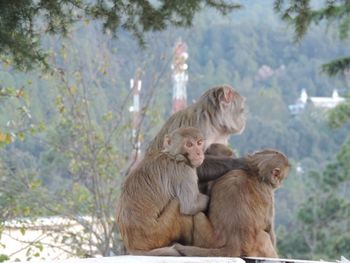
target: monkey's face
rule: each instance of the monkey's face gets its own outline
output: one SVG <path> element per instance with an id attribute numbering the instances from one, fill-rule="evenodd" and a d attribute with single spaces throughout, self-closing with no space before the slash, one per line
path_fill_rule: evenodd
<path id="1" fill-rule="evenodd" d="M 201 165 L 204 160 L 204 147 L 205 145 L 203 136 L 199 129 L 192 127 L 183 127 L 174 130 L 171 134 L 167 134 L 164 139 L 164 143 L 163 144 L 164 148 L 163 152 L 166 152 L 173 156 L 180 155 L 184 156 L 187 161 L 189 165 L 195 168 Z"/>
<path id="2" fill-rule="evenodd" d="M 287 174 L 286 175 L 285 171 L 278 167 L 273 168 L 269 167 L 270 168 L 262 170 L 260 169 L 259 168 L 258 173 L 257 175 L 261 181 L 268 185 L 272 187 L 272 189 L 276 189 L 280 187 Z"/>
<path id="3" fill-rule="evenodd" d="M 269 177 L 269 181 L 273 188 L 277 188 L 281 186 L 283 180 L 287 177 L 288 171 L 290 169 L 284 168 L 286 169 L 277 168 L 275 168 L 271 170 Z"/>
<path id="4" fill-rule="evenodd" d="M 183 148 L 184 154 L 187 158 L 191 166 L 196 168 L 202 164 L 204 160 L 204 142 L 202 138 L 196 139 L 198 138 L 188 137 L 190 138 L 185 138 L 184 141 Z"/>

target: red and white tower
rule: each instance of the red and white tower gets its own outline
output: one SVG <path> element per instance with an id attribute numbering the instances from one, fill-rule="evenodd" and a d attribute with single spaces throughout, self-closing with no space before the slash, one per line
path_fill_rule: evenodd
<path id="1" fill-rule="evenodd" d="M 130 107 L 130 113 L 131 111 L 133 115 L 132 122 L 132 138 L 133 146 L 132 159 L 136 161 L 138 160 L 141 155 L 141 144 L 139 136 L 137 133 L 140 127 L 140 100 L 141 82 L 141 71 L 142 70 L 138 69 L 135 74 L 135 77 L 132 79 L 130 79 L 130 87 L 132 91 L 133 95 L 133 106 Z"/>
<path id="2" fill-rule="evenodd" d="M 174 57 L 172 65 L 172 69 L 173 73 L 172 72 L 173 90 L 173 97 L 172 114 L 180 110 L 185 108 L 187 105 L 187 95 L 186 86 L 188 79 L 188 75 L 186 71 L 188 67 L 186 60 L 188 59 L 187 46 L 185 42 L 179 40 L 176 44 L 174 53 Z"/>

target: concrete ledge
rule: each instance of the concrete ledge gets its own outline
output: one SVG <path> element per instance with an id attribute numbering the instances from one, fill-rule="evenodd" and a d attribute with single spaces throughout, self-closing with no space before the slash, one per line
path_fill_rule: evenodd
<path id="1" fill-rule="evenodd" d="M 90 263 L 246 263 L 243 259 L 239 258 L 219 257 L 164 257 L 142 256 L 131 256 L 126 256 L 105 257 L 95 258 L 78 259 L 56 260 L 52 260 L 38 261 L 33 260 L 29 262 L 31 263 Z"/>

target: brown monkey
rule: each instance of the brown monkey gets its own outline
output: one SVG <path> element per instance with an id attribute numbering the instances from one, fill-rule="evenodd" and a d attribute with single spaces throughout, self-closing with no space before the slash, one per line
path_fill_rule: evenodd
<path id="1" fill-rule="evenodd" d="M 166 247 L 177 241 L 187 243 L 192 242 L 193 223 L 193 215 L 207 208 L 208 196 L 201 194 L 198 189 L 196 169 L 203 162 L 204 156 L 204 140 L 200 131 L 196 128 L 188 127 L 177 129 L 165 136 L 162 151 L 147 154 L 139 164 L 127 177 L 123 185 L 117 209 L 117 223 L 125 245 L 128 251 L 133 254 L 156 255 L 180 255 L 173 247 Z M 194 217 L 194 221 L 198 221 L 198 227 L 207 224 L 205 214 L 201 213 Z M 212 234 L 201 233 L 206 237 Z"/>
<path id="2" fill-rule="evenodd" d="M 245 129 L 245 123 L 244 105 L 245 99 L 229 85 L 224 85 L 212 88 L 207 91 L 192 105 L 183 110 L 177 112 L 170 117 L 159 132 L 151 142 L 146 152 L 158 151 L 162 149 L 164 136 L 175 129 L 182 127 L 186 127 L 190 126 L 198 128 L 204 136 L 205 140 L 205 149 L 214 143 L 218 143 L 227 145 L 230 134 L 239 134 Z M 197 170 L 198 176 L 200 181 L 207 181 L 215 179 L 227 172 L 233 169 L 244 167 L 244 164 L 235 159 L 224 156 L 219 158 L 207 155 L 204 162 Z"/>
<path id="3" fill-rule="evenodd" d="M 228 147 L 225 145 L 217 143 L 214 143 L 209 146 L 209 147 L 205 152 L 206 155 L 226 157 L 236 158 L 237 157 L 233 150 L 232 150 Z"/>
<path id="4" fill-rule="evenodd" d="M 288 159 L 284 154 L 275 150 L 265 150 L 245 156 L 245 159 L 251 169 L 248 171 L 233 170 L 215 181 L 212 190 L 208 216 L 215 230 L 225 241 L 225 246 L 216 246 L 207 249 L 198 247 L 194 241 L 194 246 L 184 246 L 176 243 L 175 247 L 182 255 L 191 256 L 236 256 L 277 257 L 277 253 L 275 248 L 274 219 L 274 190 L 279 187 L 281 183 L 287 176 L 290 166 Z"/>

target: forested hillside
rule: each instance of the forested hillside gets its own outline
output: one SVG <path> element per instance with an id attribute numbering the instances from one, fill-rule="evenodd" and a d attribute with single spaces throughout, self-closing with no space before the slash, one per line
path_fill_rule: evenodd
<path id="1" fill-rule="evenodd" d="M 142 72 L 141 103 L 143 107 L 140 134 L 143 148 L 170 115 L 172 94 L 171 71 L 172 53 L 176 41 L 180 38 L 187 43 L 189 55 L 188 64 L 189 81 L 187 87 L 189 104 L 212 86 L 228 83 L 246 97 L 247 111 L 247 125 L 244 133 L 232 137 L 230 144 L 241 155 L 263 148 L 275 148 L 284 152 L 291 160 L 293 167 L 288 179 L 276 195 L 276 225 L 280 257 L 311 259 L 337 259 L 342 255 L 350 257 L 349 212 L 349 194 L 346 188 L 349 184 L 348 168 L 349 144 L 344 144 L 348 137 L 349 123 L 337 129 L 328 125 L 328 112 L 309 106 L 300 114 L 292 116 L 287 107 L 295 102 L 304 88 L 310 96 L 330 96 L 335 88 L 341 96 L 347 96 L 350 78 L 332 78 L 320 73 L 320 66 L 333 58 L 350 53 L 349 41 L 337 41 L 335 27 L 315 26 L 300 43 L 293 42 L 293 31 L 273 12 L 272 1 L 244 1 L 244 8 L 225 17 L 211 10 L 198 14 L 192 27 L 188 29 L 170 28 L 165 31 L 146 34 L 144 49 L 128 32 L 120 31 L 117 38 L 102 33 L 101 24 L 87 20 L 74 26 L 67 38 L 47 36 L 42 44 L 49 49 L 48 61 L 53 69 L 43 72 L 38 70 L 22 73 L 14 68 L 11 60 L 0 65 L 0 88 L 8 90 L 12 96 L 0 97 L 0 142 L 4 144 L 0 151 L 0 221 L 21 218 L 60 215 L 76 218 L 87 214 L 102 220 L 103 235 L 96 231 L 94 242 L 82 235 L 66 233 L 59 241 L 72 247 L 76 255 L 85 256 L 93 254 L 107 255 L 121 253 L 120 241 L 112 223 L 119 186 L 130 165 L 132 148 L 130 107 L 133 102 L 128 83 L 139 67 Z M 81 221 L 87 232 L 95 226 Z M 334 178 L 337 173 L 343 175 L 339 181 Z M 79 244 L 88 244 L 89 250 Z M 268 67 L 269 73 L 262 71 Z"/>

